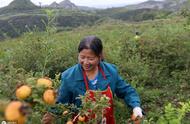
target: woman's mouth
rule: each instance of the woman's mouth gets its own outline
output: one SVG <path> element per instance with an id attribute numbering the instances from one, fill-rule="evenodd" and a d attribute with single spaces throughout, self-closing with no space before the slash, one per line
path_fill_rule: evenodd
<path id="1" fill-rule="evenodd" d="M 86 70 L 88 70 L 93 66 L 89 65 L 85 65 L 82 67 Z"/>

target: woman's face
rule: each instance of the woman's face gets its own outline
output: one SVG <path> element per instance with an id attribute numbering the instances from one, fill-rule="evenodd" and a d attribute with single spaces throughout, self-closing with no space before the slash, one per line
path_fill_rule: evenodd
<path id="1" fill-rule="evenodd" d="M 79 54 L 78 58 L 79 62 L 82 66 L 85 71 L 91 71 L 95 69 L 96 69 L 96 68 L 98 65 L 100 61 L 100 57 L 95 55 L 95 53 L 90 49 L 83 49 Z"/>

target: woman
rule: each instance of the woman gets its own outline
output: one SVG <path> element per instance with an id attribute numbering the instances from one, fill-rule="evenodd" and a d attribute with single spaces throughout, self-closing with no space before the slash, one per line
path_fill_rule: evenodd
<path id="1" fill-rule="evenodd" d="M 139 97 L 134 88 L 133 88 L 120 77 L 115 66 L 112 64 L 107 63 L 103 61 L 102 62 L 103 58 L 102 54 L 103 48 L 101 40 L 98 37 L 94 36 L 88 36 L 81 40 L 81 41 L 78 47 L 78 59 L 79 63 L 68 69 L 62 73 L 61 84 L 58 95 L 57 102 L 60 103 L 73 103 L 77 106 L 79 107 L 81 103 L 80 99 L 75 99 L 80 95 L 84 95 L 87 90 L 94 91 L 99 90 L 103 91 L 106 96 L 110 98 L 110 109 L 106 109 L 107 113 L 104 118 L 104 122 L 106 122 L 106 124 L 115 124 L 115 122 L 113 112 L 113 98 L 112 94 L 116 94 L 117 97 L 124 99 L 125 103 L 130 106 L 133 110 L 133 115 L 136 117 L 142 117 L 142 111 L 140 107 L 140 101 Z M 45 123 L 53 118 L 51 116 L 50 114 L 46 114 L 43 119 L 44 124 Z"/>

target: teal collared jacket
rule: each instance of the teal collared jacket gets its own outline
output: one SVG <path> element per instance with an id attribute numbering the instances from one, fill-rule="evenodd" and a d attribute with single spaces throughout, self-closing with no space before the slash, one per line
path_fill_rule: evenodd
<path id="1" fill-rule="evenodd" d="M 104 78 L 100 72 L 98 74 L 96 86 L 99 90 L 105 90 L 109 84 L 113 94 L 116 94 L 117 97 L 124 99 L 125 103 L 129 106 L 133 108 L 138 106 L 139 108 L 140 106 L 140 100 L 138 95 L 134 88 L 128 83 L 123 80 L 119 75 L 115 66 L 115 65 L 104 62 L 100 62 L 100 66 L 102 69 L 106 77 L 106 79 L 104 79 Z M 61 85 L 58 91 L 58 94 L 57 103 L 63 103 L 63 104 L 67 103 L 71 104 L 72 103 L 79 107 L 81 104 L 81 100 L 76 98 L 80 96 L 78 95 L 84 95 L 86 91 L 86 89 L 84 81 L 82 72 L 82 68 L 80 64 L 77 64 L 63 72 L 61 76 Z M 89 85 L 89 89 L 93 89 L 93 87 L 90 83 Z"/>

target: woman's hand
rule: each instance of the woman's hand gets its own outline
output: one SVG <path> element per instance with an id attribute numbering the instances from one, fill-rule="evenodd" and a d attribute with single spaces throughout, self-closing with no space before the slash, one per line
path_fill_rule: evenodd
<path id="1" fill-rule="evenodd" d="M 136 124 L 140 124 L 142 120 L 143 117 L 142 110 L 140 107 L 135 107 L 133 110 L 133 115 L 132 113 L 130 121 L 132 121 L 132 123 Z"/>
<path id="2" fill-rule="evenodd" d="M 140 107 L 135 107 L 133 110 L 133 115 L 134 117 L 138 117 L 142 118 L 143 117 L 142 110 Z"/>
<path id="3" fill-rule="evenodd" d="M 42 124 L 52 124 L 52 123 L 54 119 L 53 115 L 51 113 L 47 112 L 43 117 L 42 120 Z"/>

